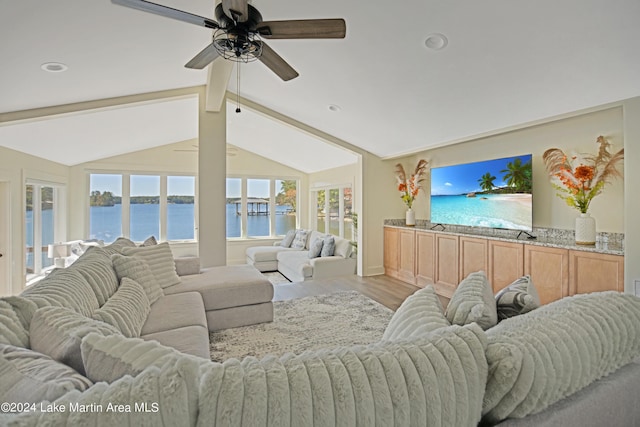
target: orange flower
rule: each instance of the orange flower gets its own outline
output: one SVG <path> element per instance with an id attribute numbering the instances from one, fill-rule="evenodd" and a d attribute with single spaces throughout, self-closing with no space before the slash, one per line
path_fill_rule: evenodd
<path id="1" fill-rule="evenodd" d="M 593 167 L 582 165 L 580 165 L 575 169 L 574 174 L 575 178 L 579 180 L 580 182 L 584 183 L 593 179 L 594 175 L 594 171 Z"/>
<path id="2" fill-rule="evenodd" d="M 403 192 L 405 192 L 407 188 L 406 184 L 404 183 L 399 183 L 398 187 L 398 191 Z"/>

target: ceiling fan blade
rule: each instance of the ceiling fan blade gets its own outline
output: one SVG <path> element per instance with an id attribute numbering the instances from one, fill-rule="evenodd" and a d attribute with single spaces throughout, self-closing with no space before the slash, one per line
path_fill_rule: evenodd
<path id="1" fill-rule="evenodd" d="M 248 4 L 247 0 L 222 0 L 222 4 L 223 10 L 226 15 L 232 19 L 237 22 L 246 22 L 248 18 Z"/>
<path id="2" fill-rule="evenodd" d="M 215 43 L 211 43 L 200 52 L 185 65 L 186 68 L 197 69 L 202 69 L 219 57 L 219 54 L 214 44 Z"/>
<path id="3" fill-rule="evenodd" d="M 346 35 L 346 24 L 344 19 L 313 19 L 309 20 L 264 21 L 257 25 L 256 30 L 263 37 L 269 39 L 302 39 L 325 38 L 344 38 Z"/>
<path id="4" fill-rule="evenodd" d="M 269 68 L 283 80 L 286 81 L 290 80 L 300 75 L 281 57 L 264 42 L 262 42 L 262 53 L 259 60 Z"/>
<path id="5" fill-rule="evenodd" d="M 217 29 L 219 28 L 218 23 L 211 19 L 176 9 L 154 3 L 144 0 L 111 0 L 112 3 L 155 14 L 174 19 L 208 28 Z"/>

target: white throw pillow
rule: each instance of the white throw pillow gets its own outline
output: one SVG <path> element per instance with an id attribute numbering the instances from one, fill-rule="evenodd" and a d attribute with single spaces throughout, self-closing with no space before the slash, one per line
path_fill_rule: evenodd
<path id="1" fill-rule="evenodd" d="M 296 235 L 296 231 L 297 230 L 293 229 L 292 230 L 288 230 L 285 236 L 281 242 L 280 241 L 280 246 L 283 247 L 287 248 L 291 247 L 292 244 Z"/>
<path id="2" fill-rule="evenodd" d="M 475 322 L 485 330 L 497 324 L 497 316 L 496 303 L 491 286 L 484 271 L 479 271 L 468 275 L 457 287 L 447 307 L 446 316 L 451 324 L 464 325 Z"/>
<path id="3" fill-rule="evenodd" d="M 162 289 L 181 283 L 176 271 L 174 258 L 169 245 L 166 241 L 157 245 L 142 247 L 131 247 L 123 248 L 121 252 L 124 255 L 138 257 L 145 260 L 148 264 L 158 283 Z"/>
<path id="4" fill-rule="evenodd" d="M 136 282 L 126 277 L 122 279 L 121 284 L 117 291 L 102 307 L 94 312 L 92 316 L 95 319 L 109 324 L 117 328 L 125 337 L 139 337 L 143 326 L 150 312 L 150 303 L 144 289 Z"/>
<path id="5" fill-rule="evenodd" d="M 139 257 L 130 257 L 115 253 L 112 257 L 113 268 L 114 268 L 120 281 L 125 277 L 134 281 L 144 288 L 146 294 L 150 304 L 152 304 L 165 294 L 163 291 L 146 261 Z"/>
<path id="6" fill-rule="evenodd" d="M 322 250 L 320 256 L 323 257 L 333 256 L 335 252 L 335 237 L 331 235 L 328 235 L 324 237 L 324 241 L 322 246 Z"/>
<path id="7" fill-rule="evenodd" d="M 323 239 L 317 238 L 309 245 L 308 257 L 311 258 L 316 258 L 320 256 L 323 246 L 324 242 Z"/>
<path id="8" fill-rule="evenodd" d="M 495 297 L 497 305 L 497 315 L 499 321 L 529 312 L 541 306 L 541 302 L 536 289 L 529 275 L 525 275 L 498 292 Z"/>
<path id="9" fill-rule="evenodd" d="M 295 238 L 294 239 L 291 245 L 291 248 L 298 249 L 303 249 L 306 247 L 308 236 L 309 238 L 310 230 L 298 229 L 300 230 L 296 230 Z"/>

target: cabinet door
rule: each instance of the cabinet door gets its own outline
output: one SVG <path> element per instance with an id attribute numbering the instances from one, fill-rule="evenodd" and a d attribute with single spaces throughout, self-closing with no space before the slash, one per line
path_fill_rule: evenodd
<path id="1" fill-rule="evenodd" d="M 489 253 L 488 258 L 489 262 L 488 277 L 495 293 L 512 283 L 515 280 L 523 275 L 523 244 L 491 240 L 488 244 Z"/>
<path id="2" fill-rule="evenodd" d="M 430 232 L 416 231 L 416 284 L 421 287 L 424 287 L 435 282 L 435 234 Z"/>
<path id="3" fill-rule="evenodd" d="M 488 271 L 488 258 L 487 251 L 488 243 L 486 239 L 474 238 L 461 236 L 459 240 L 460 250 L 460 265 L 459 281 L 461 281 L 471 273 L 479 271 Z"/>
<path id="4" fill-rule="evenodd" d="M 586 293 L 611 290 L 622 292 L 624 291 L 624 257 L 615 255 L 603 254 L 571 250 L 569 253 L 570 272 L 569 295 L 574 295 L 580 293 Z"/>
<path id="5" fill-rule="evenodd" d="M 399 248 L 398 237 L 398 229 L 388 227 L 384 227 L 384 262 L 385 274 L 395 278 L 397 278 L 398 270 Z"/>
<path id="6" fill-rule="evenodd" d="M 566 249 L 542 247 L 543 246 L 524 245 L 524 274 L 530 275 L 533 283 L 539 295 L 542 304 L 548 303 L 569 295 L 569 251 Z"/>
<path id="7" fill-rule="evenodd" d="M 459 240 L 458 236 L 442 234 L 435 234 L 435 241 L 435 287 L 438 294 L 448 297 L 452 296 L 458 284 L 459 268 Z"/>
<path id="8" fill-rule="evenodd" d="M 415 231 L 411 230 L 399 229 L 398 232 L 399 256 L 398 261 L 398 278 L 401 280 L 411 284 L 415 284 Z"/>

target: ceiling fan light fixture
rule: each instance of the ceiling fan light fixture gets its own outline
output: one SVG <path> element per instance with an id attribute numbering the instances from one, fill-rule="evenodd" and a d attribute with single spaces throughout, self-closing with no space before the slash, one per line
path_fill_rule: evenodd
<path id="1" fill-rule="evenodd" d="M 226 32 L 222 30 L 219 30 L 214 33 L 214 38 L 213 43 L 219 55 L 228 60 L 247 63 L 257 60 L 262 54 L 262 43 L 260 37 L 255 33 L 249 33 L 243 34 Z"/>
<path id="2" fill-rule="evenodd" d="M 435 33 L 428 35 L 425 41 L 425 46 L 432 50 L 442 50 L 448 45 L 448 41 L 447 37 L 442 34 L 438 33 Z"/>
<path id="3" fill-rule="evenodd" d="M 55 73 L 59 73 L 68 70 L 68 66 L 66 64 L 58 62 L 48 62 L 41 64 L 41 69 L 48 72 Z"/>

